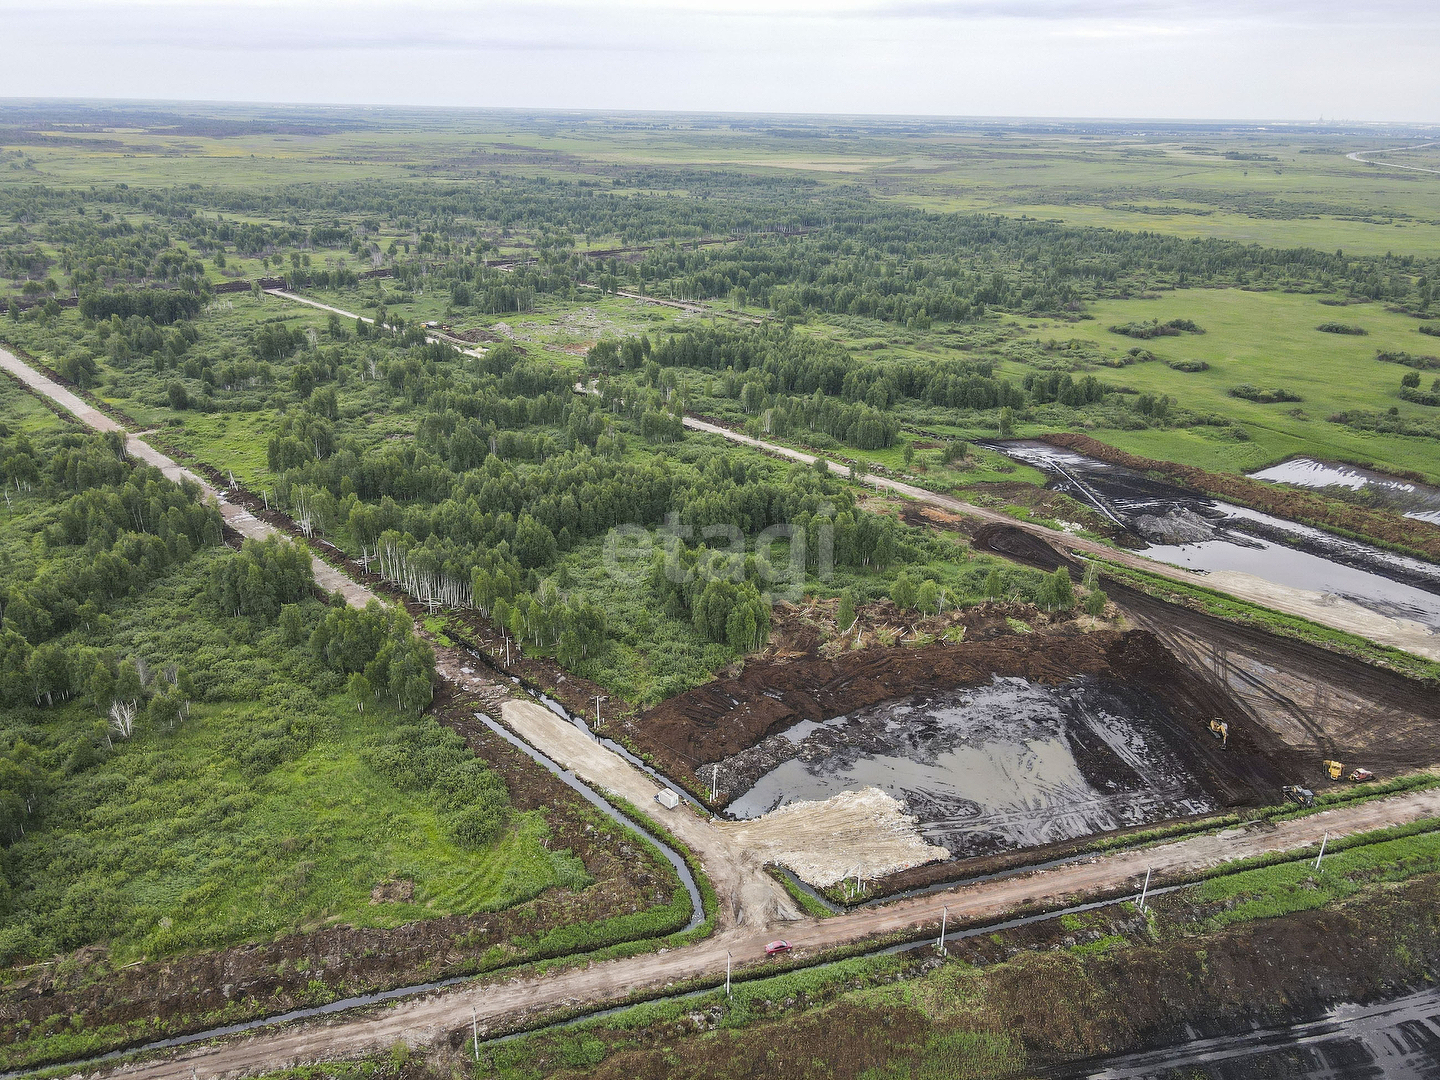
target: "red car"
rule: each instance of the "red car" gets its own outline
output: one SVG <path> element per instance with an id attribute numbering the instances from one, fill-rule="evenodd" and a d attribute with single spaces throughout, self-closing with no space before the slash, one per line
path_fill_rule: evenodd
<path id="1" fill-rule="evenodd" d="M 766 945 L 765 950 L 767 956 L 776 956 L 790 951 L 793 947 L 788 941 L 782 940 L 777 940 L 771 942 Z"/>

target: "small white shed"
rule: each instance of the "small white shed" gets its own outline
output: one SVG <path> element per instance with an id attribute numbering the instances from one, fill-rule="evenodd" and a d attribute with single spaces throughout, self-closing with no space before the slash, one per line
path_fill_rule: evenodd
<path id="1" fill-rule="evenodd" d="M 680 804 L 680 798 L 678 794 L 667 787 L 656 794 L 655 799 L 668 809 L 674 809 Z"/>

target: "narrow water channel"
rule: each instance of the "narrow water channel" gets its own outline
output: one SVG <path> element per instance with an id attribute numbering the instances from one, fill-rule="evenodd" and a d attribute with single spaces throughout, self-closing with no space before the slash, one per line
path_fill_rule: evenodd
<path id="1" fill-rule="evenodd" d="M 1200 572 L 1233 571 L 1248 574 L 1281 586 L 1336 596 L 1394 619 L 1408 620 L 1440 633 L 1440 565 L 1408 557 L 1269 515 L 1189 492 L 1138 472 L 1040 442 L 1009 441 L 990 444 L 992 448 L 1049 474 L 1052 488 L 1066 492 L 1119 524 L 1140 541 L 1145 556 Z"/>

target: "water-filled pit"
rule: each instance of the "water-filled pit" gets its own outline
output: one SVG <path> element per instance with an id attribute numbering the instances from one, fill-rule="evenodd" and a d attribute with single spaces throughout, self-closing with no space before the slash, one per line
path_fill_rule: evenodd
<path id="1" fill-rule="evenodd" d="M 965 859 L 1213 810 L 1220 804 L 1210 786 L 1184 760 L 1183 742 L 1170 737 L 1178 722 L 1164 702 L 1147 691 L 1116 680 L 1082 677 L 1054 686 L 998 676 L 989 685 L 931 693 L 869 707 L 825 722 L 802 721 L 766 744 L 730 758 L 721 768 L 734 768 L 753 752 L 783 758 L 726 807 L 733 816 L 750 819 L 791 802 L 824 800 L 843 791 L 877 787 L 905 803 L 926 839 Z"/>
<path id="2" fill-rule="evenodd" d="M 1131 470 L 1042 442 L 1017 441 L 991 444 L 993 448 L 1054 476 L 1051 486 L 1087 503 L 1145 541 L 1141 553 L 1156 560 L 1202 572 L 1237 571 L 1289 588 L 1338 596 L 1390 618 L 1408 620 L 1440 633 L 1440 566 L 1394 553 L 1287 520 L 1195 494 Z"/>
<path id="3" fill-rule="evenodd" d="M 1323 462 L 1302 455 L 1248 475 L 1254 479 L 1314 489 L 1338 488 L 1363 493 L 1365 500 L 1377 506 L 1398 511 L 1406 516 L 1440 525 L 1440 488 L 1401 479 L 1358 466 Z"/>

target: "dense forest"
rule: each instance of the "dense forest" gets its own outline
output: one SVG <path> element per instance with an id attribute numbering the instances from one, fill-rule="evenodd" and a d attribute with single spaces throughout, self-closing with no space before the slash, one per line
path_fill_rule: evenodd
<path id="1" fill-rule="evenodd" d="M 578 283 L 638 289 L 682 299 L 723 299 L 797 318 L 808 312 L 861 315 L 910 325 L 977 320 L 989 309 L 1026 313 L 1074 311 L 1091 298 L 1134 295 L 1150 288 L 1225 286 L 1341 290 L 1357 297 L 1429 305 L 1438 278 L 1435 264 L 1412 256 L 1363 256 L 1064 225 L 992 215 L 939 214 L 878 202 L 861 188 L 691 171 L 669 178 L 647 173 L 611 183 L 499 177 L 463 186 L 356 182 L 255 191 L 192 186 L 161 189 L 114 185 L 81 192 L 37 186 L 0 189 L 0 269 L 39 299 L 124 282 L 152 281 L 202 291 L 205 257 L 223 270 L 227 254 L 262 258 L 296 284 L 345 285 L 357 271 L 386 265 L 402 283 L 449 290 L 460 307 L 510 311 L 541 293 L 570 297 Z M 594 240 L 621 246 L 591 250 Z M 734 243 L 696 246 L 717 237 Z"/>

